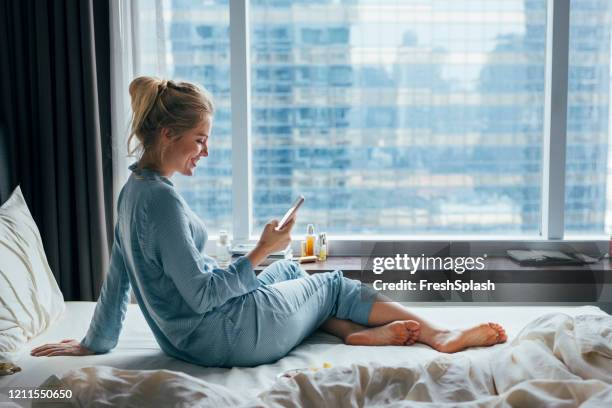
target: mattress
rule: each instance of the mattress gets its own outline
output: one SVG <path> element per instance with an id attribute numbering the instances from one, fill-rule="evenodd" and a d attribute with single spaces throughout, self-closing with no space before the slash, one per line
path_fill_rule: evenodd
<path id="1" fill-rule="evenodd" d="M 28 354 L 30 349 L 48 342 L 55 342 L 68 338 L 81 339 L 87 330 L 96 302 L 66 302 L 66 310 L 62 318 L 45 332 L 31 341 L 27 346 L 27 350 L 17 363 L 22 369 L 20 373 L 0 378 L 0 390 L 15 387 L 36 387 L 53 374 L 60 376 L 69 370 L 83 367 L 104 365 L 122 369 L 133 369 L 144 370 L 165 369 L 183 372 L 209 382 L 254 395 L 270 386 L 278 374 L 286 370 L 307 367 L 322 367 L 325 362 L 335 366 L 345 366 L 355 363 L 367 363 L 374 362 L 385 365 L 396 365 L 405 362 L 425 362 L 440 354 L 427 346 L 419 344 L 408 347 L 365 347 L 344 345 L 337 337 L 318 331 L 278 362 L 251 368 L 208 368 L 195 365 L 167 356 L 159 348 L 137 305 L 129 305 L 123 329 L 117 347 L 107 354 L 78 357 L 33 357 Z M 536 318 L 549 313 L 565 313 L 572 316 L 583 314 L 607 314 L 595 306 L 564 307 L 500 306 L 408 306 L 415 312 L 424 318 L 450 328 L 469 326 L 480 322 L 497 321 L 505 327 L 510 340 L 528 323 Z M 470 349 L 462 353 L 477 362 L 486 360 L 488 354 L 493 351 L 494 347 Z"/>

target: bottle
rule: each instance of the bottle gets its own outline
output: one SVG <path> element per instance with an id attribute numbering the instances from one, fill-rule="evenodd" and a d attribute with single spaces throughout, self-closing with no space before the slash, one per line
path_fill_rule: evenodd
<path id="1" fill-rule="evenodd" d="M 216 251 L 216 256 L 218 264 L 221 268 L 225 268 L 230 265 L 231 255 L 229 249 L 229 244 L 228 233 L 224 230 L 219 230 L 219 238 L 217 242 Z"/>
<path id="2" fill-rule="evenodd" d="M 315 238 L 316 240 L 315 232 L 315 228 L 313 224 L 308 224 L 307 228 L 306 243 L 306 256 L 312 256 L 316 254 L 314 254 Z"/>
<path id="3" fill-rule="evenodd" d="M 319 234 L 319 241 L 318 256 L 318 260 L 321 262 L 325 262 L 327 258 L 328 252 L 326 233 L 323 232 Z"/>

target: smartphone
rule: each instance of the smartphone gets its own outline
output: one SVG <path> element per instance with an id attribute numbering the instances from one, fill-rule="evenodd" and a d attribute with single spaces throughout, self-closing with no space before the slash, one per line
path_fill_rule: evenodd
<path id="1" fill-rule="evenodd" d="M 285 227 L 285 226 L 297 211 L 304 201 L 304 198 L 301 194 L 294 202 L 290 208 L 285 214 L 276 228 L 277 231 Z"/>

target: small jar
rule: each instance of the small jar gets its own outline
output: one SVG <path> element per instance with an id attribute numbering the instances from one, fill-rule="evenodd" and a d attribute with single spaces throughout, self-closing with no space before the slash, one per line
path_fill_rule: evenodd
<path id="1" fill-rule="evenodd" d="M 316 242 L 315 228 L 313 224 L 308 224 L 307 229 L 307 233 L 305 238 L 306 242 L 306 256 L 311 256 L 315 255 L 315 240 Z"/>
<path id="2" fill-rule="evenodd" d="M 319 234 L 318 256 L 318 260 L 321 262 L 325 262 L 327 258 L 328 254 L 328 246 L 326 234 L 325 232 Z"/>

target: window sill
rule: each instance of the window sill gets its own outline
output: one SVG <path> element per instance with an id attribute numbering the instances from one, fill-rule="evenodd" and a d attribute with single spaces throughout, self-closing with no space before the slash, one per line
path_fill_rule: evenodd
<path id="1" fill-rule="evenodd" d="M 451 256 L 469 255 L 480 256 L 486 254 L 490 256 L 505 256 L 507 249 L 530 249 L 553 250 L 580 252 L 596 257 L 608 252 L 608 239 L 604 238 L 564 240 L 524 239 L 494 239 L 482 237 L 478 239 L 469 239 L 465 236 L 446 239 L 432 237 L 420 239 L 413 238 L 374 240 L 376 239 L 341 239 L 340 237 L 328 236 L 328 254 L 333 257 L 353 257 L 368 256 L 374 253 L 378 255 L 393 255 L 399 253 L 406 253 L 414 255 L 427 254 L 440 254 L 447 253 Z M 293 236 L 292 249 L 294 255 L 300 255 L 300 242 L 304 236 Z M 211 249 L 215 247 L 215 240 L 210 240 L 207 247 Z M 251 239 L 251 244 L 257 241 Z"/>

